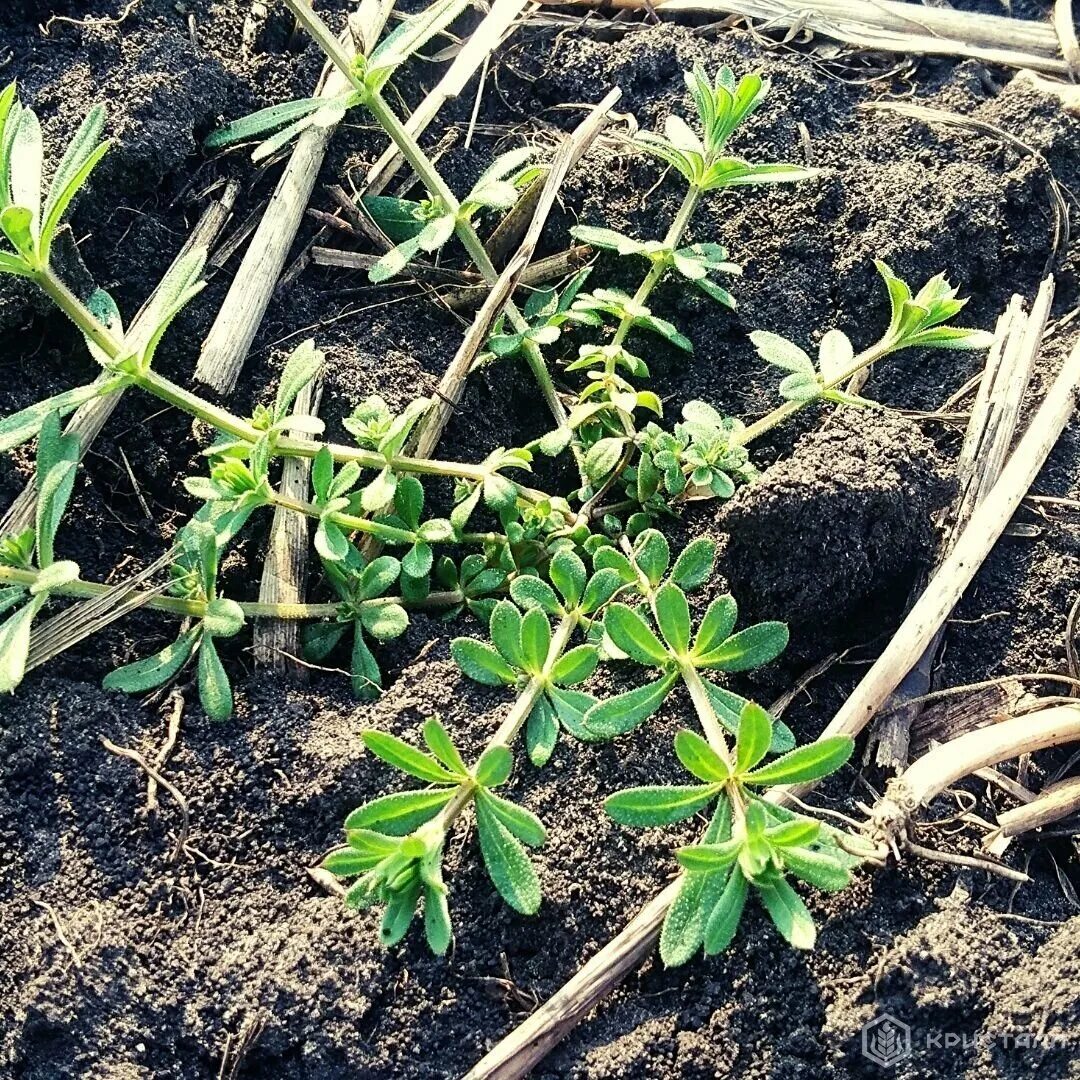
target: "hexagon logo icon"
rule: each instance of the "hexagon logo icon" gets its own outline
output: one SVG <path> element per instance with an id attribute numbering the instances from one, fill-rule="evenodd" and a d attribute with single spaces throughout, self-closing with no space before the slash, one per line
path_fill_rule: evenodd
<path id="1" fill-rule="evenodd" d="M 911 1056 L 911 1029 L 909 1025 L 888 1013 L 884 1013 L 863 1026 L 861 1034 L 862 1053 L 868 1059 L 882 1068 L 890 1069 Z"/>

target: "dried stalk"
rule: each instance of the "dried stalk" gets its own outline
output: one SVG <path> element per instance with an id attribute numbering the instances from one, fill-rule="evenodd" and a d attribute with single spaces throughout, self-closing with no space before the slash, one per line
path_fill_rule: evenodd
<path id="1" fill-rule="evenodd" d="M 995 341 L 988 354 L 957 465 L 960 492 L 954 509 L 946 526 L 934 570 L 940 567 L 969 521 L 976 507 L 983 501 L 999 477 L 1015 434 L 1021 407 L 1044 334 L 1053 296 L 1053 278 L 1043 280 L 1028 316 L 1023 313 L 1023 297 L 1014 294 L 1008 308 L 999 321 Z M 920 710 L 918 706 L 897 707 L 930 691 L 933 671 L 946 629 L 944 622 L 926 649 L 892 695 L 872 734 L 878 740 L 876 759 L 878 766 L 900 768 L 908 761 L 910 728 Z"/>
<path id="2" fill-rule="evenodd" d="M 415 138 L 425 131 L 446 102 L 458 96 L 483 64 L 498 47 L 530 0 L 495 0 L 487 14 L 471 35 L 441 79 L 413 112 L 406 124 L 406 129 Z M 361 193 L 375 195 L 383 192 L 404 161 L 397 147 L 392 144 L 368 171 Z"/>
<path id="3" fill-rule="evenodd" d="M 259 602 L 267 604 L 303 604 L 310 536 L 307 519 L 278 505 L 274 513 L 260 587 Z M 295 682 L 307 681 L 308 669 L 294 658 L 299 654 L 299 624 L 294 620 L 262 619 L 256 622 L 253 635 L 254 652 L 257 663 L 290 676 Z M 287 498 L 306 500 L 309 496 L 311 459 L 287 458 L 283 465 L 279 493 Z M 322 381 L 317 377 L 297 394 L 293 408 L 295 415 L 317 415 L 322 394 Z"/>
<path id="4" fill-rule="evenodd" d="M 1028 715 L 1006 719 L 995 725 L 978 729 L 934 748 L 889 783 L 885 795 L 872 810 L 869 827 L 870 836 L 880 845 L 893 846 L 903 837 L 914 813 L 955 782 L 977 771 L 1020 756 L 1080 739 L 1080 705 L 1060 705 Z"/>
<path id="5" fill-rule="evenodd" d="M 984 838 L 983 847 L 993 850 L 1000 840 L 1010 838 L 1059 821 L 1080 811 L 1080 777 L 1073 777 L 1049 786 L 1034 799 L 1022 805 L 999 814 L 997 818 L 998 827 Z"/>
<path id="6" fill-rule="evenodd" d="M 988 498 L 975 511 L 955 547 L 876 662 L 820 737 L 859 734 L 924 650 L 1004 530 L 1075 409 L 1075 394 L 1080 381 L 1080 341 L 1075 345 Z M 524 1076 L 651 951 L 658 937 L 667 909 L 680 891 L 678 878 L 642 909 L 629 924 L 543 1005 L 481 1060 L 467 1075 L 466 1080 L 504 1080 Z M 1037 729 L 1052 740 L 1037 742 L 1040 747 L 1080 736 L 1080 708 L 1067 707 L 1009 721 L 966 735 L 961 739 L 979 737 L 988 755 L 985 760 L 968 763 L 967 771 L 1037 747 L 1035 741 L 1027 741 Z M 772 789 L 767 798 L 778 803 L 802 796 L 812 784 Z M 1004 746 L 992 740 L 992 733 L 1006 729 Z M 952 782 L 935 766 L 934 777 Z M 989 752 L 991 747 L 1002 750 L 998 758 Z"/>
<path id="7" fill-rule="evenodd" d="M 561 6 L 610 7 L 678 14 L 719 16 L 732 14 L 765 21 L 765 28 L 802 28 L 866 50 L 966 57 L 1013 68 L 1028 68 L 1060 76 L 1070 73 L 1054 27 L 1047 23 L 955 10 L 950 7 L 931 7 L 886 0 L 682 0 L 540 0 Z"/>
<path id="8" fill-rule="evenodd" d="M 311 125 L 301 133 L 203 346 L 195 376 L 221 394 L 229 394 L 235 385 L 245 359 L 261 323 L 310 198 L 320 168 L 336 126 Z M 330 60 L 323 68 L 318 95 L 327 99 L 343 93 L 351 84 Z M 390 11 L 390 4 L 380 5 L 371 16 L 371 4 L 361 4 L 360 19 L 369 19 L 362 31 L 365 43 L 377 34 Z M 339 41 L 350 62 L 355 55 L 352 31 L 347 29 Z"/>
<path id="9" fill-rule="evenodd" d="M 221 198 L 210 203 L 173 261 L 172 267 L 193 250 L 212 246 L 231 215 L 240 186 L 231 180 L 226 186 Z M 81 460 L 119 403 L 124 391 L 120 390 L 103 397 L 92 399 L 77 409 L 65 427 L 65 433 L 79 436 L 79 456 Z M 35 482 L 30 480 L 0 520 L 0 535 L 18 534 L 33 525 L 36 503 Z M 131 332 L 137 329 L 139 319 L 153 298 L 151 293 L 131 322 Z M 109 377 L 107 373 L 101 376 L 99 382 Z"/>

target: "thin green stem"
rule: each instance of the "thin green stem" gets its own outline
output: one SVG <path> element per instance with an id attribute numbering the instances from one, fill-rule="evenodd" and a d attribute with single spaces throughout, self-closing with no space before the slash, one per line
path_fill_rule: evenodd
<path id="1" fill-rule="evenodd" d="M 677 248 L 681 241 L 702 195 L 701 189 L 692 184 L 688 189 L 678 212 L 663 240 L 664 249 L 669 252 Z M 639 286 L 632 301 L 635 306 L 645 305 L 651 293 L 671 265 L 670 256 L 657 260 Z M 633 316 L 626 316 L 619 322 L 612 344 L 619 347 L 623 344 L 633 327 Z"/>
<path id="2" fill-rule="evenodd" d="M 304 439 L 282 438 L 277 443 L 275 452 L 280 455 L 313 458 L 325 445 L 337 462 L 354 461 L 364 467 L 380 470 L 388 465 L 396 471 L 458 478 L 475 481 L 483 480 L 488 472 L 480 465 L 418 458 L 402 455 L 387 460 L 382 455 L 355 447 Z M 148 370 L 125 374 L 132 384 L 188 414 L 204 421 L 216 429 L 247 442 L 255 442 L 262 434 L 247 421 L 191 392 L 155 372 Z M 70 290 L 50 267 L 38 272 L 34 280 L 65 315 L 113 361 L 119 361 L 125 357 L 124 346 Z"/>
<path id="3" fill-rule="evenodd" d="M 760 419 L 732 437 L 730 445 L 737 446 L 744 445 L 760 437 L 809 404 L 821 398 L 815 398 L 805 402 L 789 401 L 771 411 Z M 856 356 L 848 368 L 824 385 L 824 389 L 829 390 L 836 388 L 896 348 L 895 342 L 890 339 L 884 339 Z"/>
<path id="4" fill-rule="evenodd" d="M 485 750 L 499 745 L 509 747 L 513 742 L 526 722 L 537 700 L 548 684 L 551 670 L 564 651 L 579 620 L 576 613 L 565 614 L 553 634 L 542 673 L 531 677 L 521 689 L 509 713 L 487 744 Z M 445 805 L 435 821 L 439 830 L 445 833 L 472 800 L 477 790 L 477 785 L 470 781 L 460 785 L 451 800 Z"/>
<path id="5" fill-rule="evenodd" d="M 246 601 L 238 601 L 239 605 L 246 616 L 256 618 L 275 618 L 292 621 L 334 618 L 340 610 L 340 603 L 304 604 L 277 604 Z M 150 609 L 182 617 L 201 618 L 205 616 L 208 604 L 204 601 L 159 595 L 139 590 L 139 596 L 146 595 L 141 605 Z M 464 594 L 459 590 L 428 593 L 422 600 L 407 600 L 398 596 L 385 596 L 363 602 L 371 606 L 397 604 L 413 610 L 435 609 L 453 606 L 463 602 Z M 77 579 L 53 589 L 49 593 L 74 599 L 94 599 L 117 590 L 117 586 Z M 0 566 L 0 582 L 12 585 L 32 586 L 38 578 L 39 571 Z"/>

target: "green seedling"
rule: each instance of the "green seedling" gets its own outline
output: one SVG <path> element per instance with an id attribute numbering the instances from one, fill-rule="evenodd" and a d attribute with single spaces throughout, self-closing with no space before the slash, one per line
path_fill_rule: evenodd
<path id="1" fill-rule="evenodd" d="M 78 578 L 79 566 L 71 560 L 55 560 L 55 537 L 72 492 L 79 458 L 79 445 L 77 436 L 61 434 L 59 415 L 54 412 L 46 415 L 40 425 L 36 464 L 37 503 L 34 528 L 15 536 L 0 538 L 0 566 L 39 571 L 32 585 L 0 585 L 0 614 L 11 612 L 0 624 L 0 692 L 12 693 L 23 679 L 26 669 L 34 620 L 56 590 Z"/>
<path id="2" fill-rule="evenodd" d="M 416 15 L 407 18 L 366 56 L 358 55 L 351 59 L 344 55 L 336 39 L 322 26 L 326 39 L 317 38 L 319 45 L 335 59 L 341 57 L 353 79 L 353 87 L 333 97 L 312 97 L 293 100 L 263 109 L 217 129 L 203 142 L 207 150 L 220 149 L 273 132 L 252 152 L 252 161 L 259 162 L 285 147 L 307 129 L 335 127 L 351 109 L 367 104 L 371 97 L 382 92 L 397 69 L 434 37 L 445 30 L 468 5 L 466 0 L 438 0 Z"/>
<path id="3" fill-rule="evenodd" d="M 217 650 L 216 639 L 236 636 L 245 624 L 245 612 L 235 600 L 218 596 L 217 589 L 221 539 L 212 521 L 205 517 L 192 520 L 178 536 L 179 555 L 173 566 L 173 594 L 204 605 L 204 614 L 196 625 L 182 632 L 174 642 L 154 655 L 116 669 L 103 679 L 104 688 L 133 694 L 145 693 L 174 679 L 194 655 L 197 659 L 197 677 L 200 702 L 208 716 L 214 721 L 224 721 L 233 714 L 233 695 L 230 682 Z"/>
<path id="4" fill-rule="evenodd" d="M 435 564 L 434 575 L 436 582 L 442 589 L 458 594 L 459 598 L 445 614 L 446 619 L 452 619 L 466 611 L 484 624 L 488 623 L 497 600 L 496 594 L 505 589 L 507 582 L 507 573 L 502 569 L 490 566 L 484 555 L 472 554 L 462 559 L 460 566 L 447 556 L 440 556 Z"/>
<path id="5" fill-rule="evenodd" d="M 701 674 L 744 672 L 763 666 L 779 656 L 788 643 L 788 628 L 781 622 L 763 622 L 734 633 L 738 611 L 734 597 L 722 595 L 710 603 L 694 634 L 686 590 L 701 587 L 712 575 L 716 549 L 710 541 L 696 541 L 679 556 L 668 575 L 671 553 L 663 534 L 653 528 L 640 534 L 631 550 L 624 553 L 609 547 L 599 550 L 596 565 L 613 569 L 643 602 L 636 607 L 621 601 L 609 604 L 604 614 L 605 650 L 609 656 L 627 658 L 653 671 L 656 677 L 650 682 L 592 706 L 581 721 L 587 739 L 610 739 L 633 730 L 655 713 L 680 681 L 685 683 L 693 696 L 706 699 L 721 725 L 733 733 L 747 701 Z M 776 726 L 777 750 L 794 743 L 791 732 L 783 725 Z"/>
<path id="6" fill-rule="evenodd" d="M 482 210 L 506 212 L 513 208 L 522 192 L 545 172 L 545 167 L 534 162 L 537 151 L 531 147 L 522 147 L 503 154 L 491 164 L 457 208 L 449 206 L 437 196 L 423 201 L 395 200 L 400 205 L 389 208 L 384 197 L 376 207 L 378 213 L 387 215 L 386 226 L 400 235 L 409 232 L 368 271 L 369 280 L 374 283 L 382 283 L 399 274 L 421 253 L 432 254 L 442 249 L 454 235 L 460 223 L 472 224 Z M 407 214 L 421 227 L 414 233 L 402 225 Z M 383 225 L 379 216 L 375 216 L 376 224 Z"/>
<path id="7" fill-rule="evenodd" d="M 52 245 L 67 209 L 109 147 L 101 138 L 105 120 L 105 108 L 99 104 L 90 110 L 54 171 L 52 181 L 43 187 L 44 149 L 41 127 L 36 114 L 18 102 L 16 85 L 13 81 L 0 94 L 0 229 L 11 246 L 11 251 L 0 251 L 0 271 L 33 279 L 48 267 Z"/>
<path id="8" fill-rule="evenodd" d="M 708 956 L 725 950 L 734 939 L 750 890 L 755 892 L 783 937 L 796 948 L 811 949 L 817 937 L 812 916 L 788 880 L 789 875 L 828 892 L 844 888 L 850 882 L 850 869 L 860 862 L 838 845 L 834 832 L 815 819 L 787 811 L 765 801 L 761 793 L 777 785 L 815 781 L 837 770 L 850 758 L 853 740 L 843 735 L 794 749 L 763 764 L 775 741 L 771 716 L 759 706 L 748 701 L 740 713 L 733 754 L 722 754 L 696 732 L 682 729 L 675 737 L 676 756 L 696 783 L 630 788 L 608 797 L 604 808 L 615 821 L 633 827 L 664 827 L 714 807 L 710 824 L 700 843 L 680 848 L 675 855 L 684 871 L 678 894 L 668 910 L 661 934 L 660 955 L 668 967 L 685 963 L 703 946 Z"/>
<path id="9" fill-rule="evenodd" d="M 441 865 L 448 829 L 467 805 L 473 803 L 482 857 L 491 880 L 502 897 L 515 911 L 533 915 L 542 901 L 539 880 L 525 848 L 543 844 L 547 830 L 535 815 L 494 792 L 510 778 L 514 757 L 505 745 L 493 741 L 470 770 L 442 724 L 433 717 L 422 726 L 426 753 L 389 734 L 376 731 L 364 732 L 364 743 L 373 754 L 400 771 L 429 785 L 422 790 L 402 792 L 378 798 L 354 810 L 345 821 L 346 846 L 329 853 L 322 865 L 340 877 L 359 877 L 346 893 L 346 905 L 360 909 L 382 902 L 386 907 L 380 930 L 380 942 L 389 947 L 404 938 L 423 896 L 425 934 L 433 953 L 444 955 L 451 943 L 452 931 Z"/>
<path id="10" fill-rule="evenodd" d="M 328 580 L 340 602 L 336 620 L 307 627 L 302 635 L 305 658 L 312 663 L 323 663 L 351 631 L 350 673 L 353 694 L 361 700 L 373 700 L 381 694 L 383 683 L 381 669 L 365 637 L 381 643 L 399 637 L 408 627 L 408 615 L 404 607 L 386 593 L 399 580 L 402 564 L 392 556 L 382 555 L 367 563 L 354 545 L 345 540 L 345 551 L 338 557 L 329 559 L 323 556 L 323 566 Z"/>
<path id="11" fill-rule="evenodd" d="M 956 299 L 956 291 L 940 274 L 931 279 L 913 297 L 909 287 L 882 261 L 876 259 L 875 264 L 884 281 L 889 294 L 891 313 L 889 326 L 880 341 L 857 356 L 849 338 L 840 329 L 831 329 L 824 334 L 819 347 L 817 364 L 796 344 L 772 332 L 756 331 L 749 335 L 762 359 L 791 373 L 780 383 L 779 392 L 785 400 L 798 406 L 820 399 L 850 405 L 873 405 L 838 388 L 876 360 L 902 349 L 928 347 L 961 350 L 987 349 L 994 335 L 982 330 L 945 325 L 966 305 L 966 299 Z"/>

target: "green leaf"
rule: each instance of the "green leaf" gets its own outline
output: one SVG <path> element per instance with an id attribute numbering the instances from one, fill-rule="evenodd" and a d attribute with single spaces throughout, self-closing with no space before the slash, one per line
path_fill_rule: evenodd
<path id="1" fill-rule="evenodd" d="M 522 617 L 517 607 L 509 601 L 499 600 L 493 608 L 489 623 L 489 630 L 493 643 L 502 656 L 512 667 L 524 670 L 526 663 L 521 647 L 521 633 Z"/>
<path id="2" fill-rule="evenodd" d="M 731 872 L 724 889 L 708 917 L 705 929 L 704 942 L 706 955 L 715 955 L 723 951 L 729 946 L 735 935 L 744 910 L 748 891 L 748 883 L 740 868 L 736 865 Z"/>
<path id="3" fill-rule="evenodd" d="M 398 476 L 387 466 L 367 485 L 361 490 L 361 505 L 364 510 L 370 513 L 377 513 L 393 501 L 396 490 Z"/>
<path id="4" fill-rule="evenodd" d="M 460 753 L 452 741 L 445 727 L 437 717 L 431 717 L 423 724 L 422 735 L 425 743 L 434 756 L 456 776 L 468 776 L 468 769 Z"/>
<path id="5" fill-rule="evenodd" d="M 703 737 L 692 731 L 683 729 L 676 734 L 674 742 L 676 754 L 683 766 L 697 778 L 707 783 L 721 783 L 729 779 L 731 774 L 728 765 Z"/>
<path id="6" fill-rule="evenodd" d="M 274 411 L 276 420 L 284 419 L 302 389 L 317 375 L 323 364 L 324 354 L 315 348 L 314 339 L 306 339 L 289 356 L 283 369 L 275 399 Z"/>
<path id="7" fill-rule="evenodd" d="M 388 902 L 380 925 L 379 936 L 380 944 L 388 948 L 398 944 L 404 937 L 414 917 L 422 886 L 418 878 L 399 891 L 392 894 Z"/>
<path id="8" fill-rule="evenodd" d="M 737 858 L 743 844 L 741 839 L 731 839 L 715 844 L 699 844 L 680 848 L 677 852 L 678 863 L 686 869 L 693 872 L 714 872 L 727 870 Z"/>
<path id="9" fill-rule="evenodd" d="M 414 531 L 420 527 L 420 521 L 425 501 L 423 485 L 414 475 L 404 475 L 398 482 L 394 498 L 394 506 L 396 513 L 405 523 L 407 528 Z"/>
<path id="10" fill-rule="evenodd" d="M 43 222 L 41 230 L 44 257 L 47 253 L 47 246 L 58 226 L 66 209 L 93 169 L 108 149 L 108 143 L 98 143 L 105 121 L 105 107 L 99 104 L 90 109 L 67 148 L 53 176 L 42 212 Z"/>
<path id="11" fill-rule="evenodd" d="M 854 743 L 850 736 L 839 735 L 820 739 L 813 743 L 793 750 L 755 771 L 747 774 L 743 779 L 746 783 L 760 786 L 799 783 L 820 779 L 834 772 L 847 762 L 853 751 Z"/>
<path id="12" fill-rule="evenodd" d="M 816 379 L 817 371 L 813 361 L 805 351 L 790 341 L 774 333 L 766 331 L 752 331 L 749 336 L 759 355 L 767 362 L 790 372 L 810 376 Z"/>
<path id="13" fill-rule="evenodd" d="M 494 686 L 513 685 L 517 679 L 517 674 L 493 648 L 473 638 L 460 637 L 451 641 L 451 655 L 463 672 L 470 678 L 484 685 Z"/>
<path id="14" fill-rule="evenodd" d="M 346 819 L 344 826 L 347 831 L 357 829 L 368 828 L 390 836 L 405 836 L 434 817 L 451 798 L 456 790 L 452 787 L 432 790 L 401 792 L 377 798 L 351 812 Z"/>
<path id="15" fill-rule="evenodd" d="M 394 603 L 385 603 L 371 604 L 365 603 L 360 610 L 360 621 L 366 631 L 378 641 L 387 641 L 398 637 L 406 631 L 409 623 L 408 615 L 404 608 Z"/>
<path id="16" fill-rule="evenodd" d="M 194 627 L 154 655 L 116 669 L 105 676 L 102 683 L 103 689 L 120 691 L 132 694 L 142 693 L 162 685 L 175 676 L 183 667 L 190 657 L 200 634 L 200 628 Z"/>
<path id="17" fill-rule="evenodd" d="M 521 654 L 525 662 L 524 667 L 531 674 L 539 674 L 544 668 L 551 642 L 551 631 L 548 617 L 542 610 L 535 608 L 527 612 L 521 622 L 520 635 Z"/>
<path id="18" fill-rule="evenodd" d="M 648 666 L 657 666 L 667 664 L 671 659 L 671 655 L 642 618 L 635 610 L 622 603 L 613 603 L 605 610 L 604 625 L 608 634 L 617 647 L 639 663 Z"/>
<path id="19" fill-rule="evenodd" d="M 202 622 L 204 632 L 214 637 L 228 637 L 237 634 L 246 622 L 242 607 L 236 601 L 228 598 L 217 598 L 209 603 Z"/>
<path id="20" fill-rule="evenodd" d="M 172 322 L 185 305 L 201 291 L 205 284 L 200 278 L 205 265 L 207 253 L 205 248 L 195 248 L 172 265 L 161 280 L 148 301 L 138 323 L 138 330 L 130 334 L 126 344 L 139 356 L 141 366 L 148 368 L 152 362 L 157 347 Z"/>
<path id="21" fill-rule="evenodd" d="M 594 613 L 610 600 L 623 583 L 617 571 L 613 569 L 601 569 L 592 575 L 587 584 L 580 601 L 580 609 L 582 613 L 588 615 Z"/>
<path id="22" fill-rule="evenodd" d="M 748 704 L 748 700 L 706 679 L 703 679 L 711 702 L 719 720 L 728 730 L 737 736 L 739 728 L 741 711 Z M 768 751 L 773 754 L 783 753 L 795 747 L 795 738 L 789 727 L 781 721 L 773 719 L 772 739 Z"/>
<path id="23" fill-rule="evenodd" d="M 749 627 L 729 637 L 720 645 L 707 652 L 695 656 L 695 666 L 731 672 L 741 672 L 760 667 L 776 658 L 786 648 L 789 634 L 786 624 L 779 622 L 763 622 Z"/>
<path id="24" fill-rule="evenodd" d="M 532 575 L 523 575 L 515 578 L 510 585 L 510 594 L 513 600 L 522 607 L 529 609 L 538 608 L 550 615 L 562 615 L 562 608 L 555 592 L 547 583 Z"/>
<path id="25" fill-rule="evenodd" d="M 10 154 L 10 181 L 12 202 L 14 206 L 29 211 L 28 231 L 35 236 L 40 233 L 40 216 L 44 149 L 40 123 L 32 109 L 24 108 L 19 116 Z"/>
<path id="26" fill-rule="evenodd" d="M 35 596 L 41 594 L 45 594 L 69 584 L 79 578 L 79 566 L 71 560 L 63 560 L 51 563 L 39 572 L 35 581 L 29 588 L 30 595 Z"/>
<path id="27" fill-rule="evenodd" d="M 621 460 L 626 442 L 625 438 L 608 437 L 599 440 L 591 447 L 586 455 L 584 465 L 586 473 L 594 483 L 599 483 L 613 471 Z"/>
<path id="28" fill-rule="evenodd" d="M 665 916 L 660 938 L 660 956 L 666 967 L 676 967 L 690 960 L 701 946 L 704 927 L 704 917 L 701 903 L 706 881 L 702 875 L 685 874 L 681 877 L 679 890 Z"/>
<path id="29" fill-rule="evenodd" d="M 558 736 L 558 724 L 553 706 L 546 695 L 540 695 L 534 703 L 528 717 L 526 727 L 526 745 L 530 760 L 534 766 L 541 767 L 547 763 L 556 744 Z"/>
<path id="30" fill-rule="evenodd" d="M 572 550 L 564 549 L 554 554 L 549 567 L 549 573 L 552 583 L 562 596 L 566 609 L 570 610 L 577 607 L 585 589 L 587 573 L 584 563 Z"/>
<path id="31" fill-rule="evenodd" d="M 636 542 L 634 550 L 635 560 L 639 568 L 645 575 L 653 587 L 657 587 L 663 578 L 670 561 L 670 551 L 666 538 L 658 530 L 650 529 L 642 533 Z"/>
<path id="32" fill-rule="evenodd" d="M 415 53 L 433 37 L 452 23 L 467 5 L 467 0 L 438 0 L 414 16 L 408 17 L 373 50 L 367 64 L 368 70 L 379 73 L 375 88 L 380 88 L 395 68 Z"/>
<path id="33" fill-rule="evenodd" d="M 780 933 L 793 947 L 806 950 L 812 949 L 816 941 L 816 930 L 812 918 L 803 901 L 783 878 L 778 878 L 768 883 L 755 883 L 763 904 Z"/>
<path id="34" fill-rule="evenodd" d="M 618 792 L 605 799 L 604 808 L 608 815 L 621 824 L 636 827 L 664 826 L 689 818 L 708 806 L 717 796 L 720 789 L 718 784 L 663 786 L 647 786 L 631 788 Z"/>
<path id="35" fill-rule="evenodd" d="M 641 687 L 601 702 L 589 709 L 583 720 L 583 726 L 593 740 L 605 740 L 629 732 L 658 710 L 678 678 L 678 672 L 674 671 Z"/>
<path id="36" fill-rule="evenodd" d="M 737 620 L 737 603 L 731 595 L 727 594 L 715 599 L 709 606 L 702 620 L 695 640 L 693 653 L 695 658 L 704 655 L 717 648 L 729 638 Z"/>
<path id="37" fill-rule="evenodd" d="M 362 739 L 366 747 L 379 758 L 393 767 L 409 775 L 426 782 L 440 784 L 453 784 L 464 778 L 441 766 L 435 758 L 390 734 L 376 730 L 362 732 Z"/>
<path id="38" fill-rule="evenodd" d="M 204 141 L 203 145 L 206 150 L 216 150 L 285 126 L 322 108 L 327 103 L 325 98 L 313 97 L 284 102 L 255 112 L 221 127 L 210 133 Z"/>
<path id="39" fill-rule="evenodd" d="M 53 547 L 55 536 L 72 491 L 79 457 L 79 440 L 77 435 L 61 435 L 59 414 L 53 413 L 45 418 L 40 430 L 36 469 L 37 500 L 35 529 L 39 566 L 46 567 L 53 561 Z"/>
<path id="40" fill-rule="evenodd" d="M 511 833 L 485 801 L 478 799 L 475 805 L 478 830 L 482 855 L 490 877 L 499 893 L 512 908 L 524 914 L 534 914 L 540 906 L 541 892 L 537 875 L 522 845 Z"/>
<path id="41" fill-rule="evenodd" d="M 772 741 L 772 719 L 769 713 L 754 702 L 748 701 L 740 712 L 735 751 L 736 755 L 736 773 L 741 775 L 756 766 L 764 757 L 768 751 Z"/>
<path id="42" fill-rule="evenodd" d="M 562 726 L 577 738 L 587 741 L 595 737 L 584 726 L 584 717 L 590 708 L 597 704 L 596 698 L 589 694 L 574 690 L 564 689 L 550 685 L 546 689 L 546 696 L 551 703 Z"/>
<path id="43" fill-rule="evenodd" d="M 31 629 L 33 620 L 41 605 L 39 601 L 31 601 L 11 615 L 0 626 L 0 692 L 12 693 L 24 677 L 28 655 Z"/>
<path id="44" fill-rule="evenodd" d="M 208 717 L 213 721 L 222 722 L 230 718 L 233 711 L 233 696 L 229 680 L 219 657 L 212 637 L 204 634 L 200 640 L 198 659 L 198 686 L 200 702 Z"/>
<path id="45" fill-rule="evenodd" d="M 629 255 L 641 253 L 642 243 L 623 234 L 608 228 L 585 226 L 578 225 L 571 228 L 570 232 L 573 237 L 581 242 L 598 248 L 615 251 L 621 255 Z"/>
<path id="46" fill-rule="evenodd" d="M 661 586 L 655 596 L 655 610 L 659 628 L 667 645 L 677 656 L 684 656 L 688 650 L 691 626 L 688 601 L 685 595 L 679 587 L 669 582 Z"/>
<path id="47" fill-rule="evenodd" d="M 716 555 L 716 543 L 708 538 L 698 538 L 686 546 L 678 557 L 672 570 L 670 579 L 672 583 L 687 591 L 692 591 L 706 582 L 712 576 Z"/>
<path id="48" fill-rule="evenodd" d="M 420 215 L 421 204 L 415 201 L 387 196 L 366 195 L 360 199 L 361 206 L 392 242 L 396 244 L 416 238 L 423 229 L 426 223 Z"/>
<path id="49" fill-rule="evenodd" d="M 445 955 L 452 940 L 452 929 L 446 893 L 425 885 L 424 890 L 424 922 L 425 936 L 429 946 L 434 954 L 440 956 Z"/>
<path id="50" fill-rule="evenodd" d="M 322 868 L 339 877 L 347 877 L 365 873 L 373 866 L 378 857 L 366 852 L 362 852 L 350 847 L 342 847 L 330 852 L 323 860 L 321 864 Z"/>
<path id="51" fill-rule="evenodd" d="M 495 744 L 487 748 L 482 754 L 473 773 L 477 783 L 482 787 L 488 788 L 500 786 L 508 780 L 513 764 L 513 755 L 505 745 Z"/>
<path id="52" fill-rule="evenodd" d="M 360 600 L 367 600 L 374 599 L 380 596 L 398 579 L 400 568 L 398 560 L 391 556 L 383 555 L 373 560 L 361 573 L 358 588 L 358 596 Z"/>
<path id="53" fill-rule="evenodd" d="M 486 790 L 482 790 L 477 793 L 477 801 L 483 803 L 516 838 L 531 847 L 538 847 L 544 843 L 547 835 L 546 830 L 539 818 L 524 808 Z"/>
<path id="54" fill-rule="evenodd" d="M 414 579 L 426 577 L 430 571 L 434 560 L 434 554 L 430 545 L 423 542 L 416 542 L 401 559 L 401 568 L 403 575 Z"/>
<path id="55" fill-rule="evenodd" d="M 574 685 L 588 679 L 597 667 L 599 652 L 595 645 L 584 644 L 567 651 L 553 666 L 551 672 L 551 680 L 560 686 Z"/>
<path id="56" fill-rule="evenodd" d="M 801 847 L 791 847 L 784 850 L 782 857 L 785 868 L 803 881 L 819 889 L 826 891 L 838 891 L 850 884 L 851 876 L 848 869 L 826 853 Z"/>
<path id="57" fill-rule="evenodd" d="M 382 685 L 381 672 L 374 656 L 364 640 L 360 625 L 356 625 L 354 629 L 350 666 L 351 686 L 354 696 L 361 700 L 373 700 L 378 697 Z"/>

